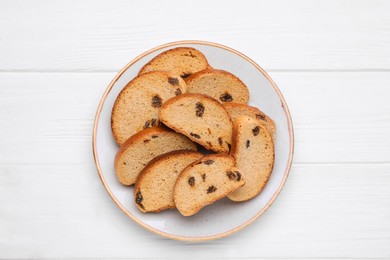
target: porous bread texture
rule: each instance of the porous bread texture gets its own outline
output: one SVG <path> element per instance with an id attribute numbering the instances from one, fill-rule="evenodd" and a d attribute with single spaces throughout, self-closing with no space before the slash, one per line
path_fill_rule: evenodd
<path id="1" fill-rule="evenodd" d="M 233 136 L 233 140 L 231 154 L 235 159 L 237 168 L 241 170 L 243 177 L 246 181 L 244 186 L 232 193 L 228 195 L 228 198 L 234 201 L 243 201 L 251 199 L 258 195 L 265 186 L 272 172 L 274 163 L 274 144 L 271 136 L 263 125 L 256 119 L 245 116 L 240 116 L 234 121 Z"/>
<path id="2" fill-rule="evenodd" d="M 112 110 L 111 121 L 112 132 L 115 140 L 120 145 L 124 143 L 130 136 L 142 130 L 150 127 L 159 125 L 159 109 L 163 104 L 168 99 L 186 92 L 187 88 L 183 79 L 177 75 L 167 72 L 155 71 L 138 76 L 132 80 L 122 89 L 115 102 Z"/>
<path id="3" fill-rule="evenodd" d="M 140 70 L 139 75 L 151 71 L 169 71 L 184 78 L 189 76 L 194 73 L 204 69 L 211 68 L 205 56 L 198 50 L 194 48 L 188 47 L 179 47 L 165 51 L 158 55 L 150 61 Z"/>
<path id="4" fill-rule="evenodd" d="M 204 207 L 224 197 L 242 186 L 245 182 L 240 171 L 234 168 L 234 159 L 230 156 L 226 154 L 213 154 L 205 156 L 186 167 L 178 178 L 174 190 L 174 199 L 176 207 L 183 216 L 190 216 L 195 214 Z"/>
<path id="5" fill-rule="evenodd" d="M 148 163 L 138 176 L 135 186 L 134 193 L 134 197 L 137 207 L 143 212 L 156 212 L 175 207 L 173 196 L 174 187 L 178 177 L 185 167 L 201 157 L 202 157 L 202 154 L 194 151 L 184 150 L 179 150 L 166 153 L 158 156 Z"/>
<path id="6" fill-rule="evenodd" d="M 185 79 L 188 89 L 188 93 L 198 93 L 207 95 L 222 103 L 234 102 L 238 103 L 247 104 L 249 97 L 249 93 L 248 89 L 244 83 L 237 77 L 229 72 L 222 70 L 210 69 L 206 69 L 193 74 L 188 78 Z"/>
<path id="7" fill-rule="evenodd" d="M 255 119 L 259 120 L 262 125 L 266 127 L 267 131 L 273 136 L 275 135 L 275 125 L 274 121 L 263 112 L 257 108 L 255 107 L 243 104 L 235 103 L 224 103 L 223 105 L 229 114 L 233 122 L 240 116 L 248 116 Z"/>
<path id="8" fill-rule="evenodd" d="M 161 127 L 152 127 L 136 134 L 129 138 L 120 148 L 116 155 L 114 164 L 118 180 L 125 185 L 130 185 L 134 184 L 141 170 L 145 167 L 148 162 L 157 156 L 174 150 L 187 149 L 197 151 L 197 145 L 183 135 Z"/>
<path id="9" fill-rule="evenodd" d="M 208 149 L 217 152 L 229 152 L 230 148 L 232 132 L 232 123 L 229 115 L 223 106 L 215 100 L 203 94 L 184 94 L 170 99 L 161 107 L 159 116 L 161 121 L 166 125 L 176 131 L 185 135 L 193 141 L 198 143 Z"/>

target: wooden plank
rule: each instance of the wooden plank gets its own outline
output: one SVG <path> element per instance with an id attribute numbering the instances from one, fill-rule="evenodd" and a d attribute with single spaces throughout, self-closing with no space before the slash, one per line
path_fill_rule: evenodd
<path id="1" fill-rule="evenodd" d="M 299 163 L 338 162 L 389 162 L 390 142 L 388 135 L 390 128 L 390 104 L 388 100 L 390 93 L 390 73 L 272 73 L 272 77 L 276 80 L 285 96 L 293 117 L 296 141 L 294 161 Z M 28 163 L 32 164 L 49 163 L 59 163 L 76 164 L 85 162 L 85 157 L 91 156 L 91 137 L 93 121 L 99 100 L 114 73 L 21 73 L 0 73 L 0 85 L 5 87 L 0 88 L 0 121 L 4 125 L 0 130 L 0 164 L 9 164 Z"/>
<path id="2" fill-rule="evenodd" d="M 225 239 L 198 244 L 183 243 L 162 238 L 142 229 L 125 216 L 114 204 L 106 193 L 101 184 L 91 159 L 87 157 L 84 163 L 76 165 L 60 164 L 36 164 L 0 165 L 0 257 L 5 258 L 133 258 L 144 259 L 156 257 L 174 259 L 224 259 L 228 258 L 241 259 L 278 258 L 390 258 L 390 207 L 390 169 L 389 164 L 310 164 L 294 165 L 289 178 L 281 194 L 269 210 L 251 226 Z"/>
<path id="3" fill-rule="evenodd" d="M 213 41 L 230 46 L 246 54 L 268 70 L 390 70 L 390 2 L 382 0 L 338 1 L 303 0 L 291 2 L 287 0 L 271 1 L 236 1 L 226 4 L 224 0 L 196 2 L 185 6 L 177 0 L 161 1 L 55 1 L 12 1 L 2 0 L 0 4 L 0 29 L 1 33 L 0 64 L 0 71 L 117 71 L 137 55 L 153 47 L 167 42 L 190 39 Z"/>
<path id="4" fill-rule="evenodd" d="M 390 156 L 390 142 L 387 137 L 390 130 L 390 104 L 387 100 L 389 96 L 390 73 L 355 73 L 351 72 L 345 73 L 336 72 L 332 73 L 270 73 L 280 88 L 289 106 L 292 115 L 295 131 L 295 161 L 301 162 L 389 162 Z"/>

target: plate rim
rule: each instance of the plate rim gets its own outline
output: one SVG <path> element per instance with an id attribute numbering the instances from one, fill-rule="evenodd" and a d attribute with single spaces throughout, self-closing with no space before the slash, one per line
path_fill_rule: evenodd
<path id="1" fill-rule="evenodd" d="M 294 133 L 291 115 L 286 102 L 281 92 L 274 81 L 272 79 L 257 63 L 242 53 L 230 47 L 217 43 L 207 41 L 193 40 L 184 40 L 180 41 L 175 41 L 160 45 L 148 50 L 137 56 L 122 68 L 112 80 L 106 89 L 100 101 L 95 115 L 92 136 L 92 146 L 94 161 L 100 179 L 105 189 L 118 208 L 136 223 L 146 229 L 158 235 L 175 240 L 184 241 L 199 242 L 218 239 L 225 237 L 237 232 L 251 224 L 265 212 L 273 203 L 280 193 L 288 177 L 291 168 L 294 151 Z M 96 142 L 97 130 L 101 112 L 108 95 L 117 81 L 125 72 L 132 65 L 147 55 L 161 49 L 184 44 L 203 45 L 220 48 L 233 53 L 244 59 L 253 65 L 271 84 L 278 95 L 287 118 L 290 143 L 290 149 L 287 163 L 281 183 L 266 205 L 250 219 L 236 227 L 227 231 L 209 236 L 203 236 L 195 237 L 175 235 L 157 229 L 144 223 L 134 216 L 124 208 L 112 192 L 107 183 L 102 173 L 98 156 Z"/>

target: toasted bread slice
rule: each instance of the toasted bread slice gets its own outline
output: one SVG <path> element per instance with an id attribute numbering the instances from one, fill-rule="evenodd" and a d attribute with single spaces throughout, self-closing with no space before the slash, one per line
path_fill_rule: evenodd
<path id="1" fill-rule="evenodd" d="M 206 206 L 222 198 L 241 187 L 245 182 L 240 171 L 234 168 L 234 159 L 230 156 L 226 154 L 210 154 L 212 155 L 207 155 L 189 165 L 178 177 L 174 190 L 174 199 L 176 207 L 183 216 L 189 216 L 193 215 Z"/>
<path id="2" fill-rule="evenodd" d="M 163 72 L 157 71 L 144 74 L 135 78 L 127 84 L 118 96 L 113 107 L 111 121 L 112 131 L 114 138 L 119 145 L 123 144 L 130 136 L 146 128 L 159 125 L 158 113 L 160 108 L 164 102 L 170 98 L 185 92 L 187 90 L 185 82 L 178 76 L 168 72 Z"/>
<path id="3" fill-rule="evenodd" d="M 222 70 L 210 69 L 206 69 L 193 74 L 189 77 L 185 79 L 188 89 L 188 93 L 198 93 L 207 95 L 213 98 L 222 103 L 236 102 L 237 103 L 247 104 L 249 97 L 249 93 L 248 89 L 244 83 L 240 79 L 234 75 L 226 71 Z"/>
<path id="4" fill-rule="evenodd" d="M 272 172 L 274 163 L 274 148 L 273 139 L 264 126 L 256 119 L 245 116 L 240 116 L 234 121 L 233 139 L 231 155 L 236 159 L 236 167 L 240 169 L 242 173 L 242 177 L 247 181 L 244 186 L 232 193 L 228 195 L 228 198 L 234 201 L 243 201 L 251 199 L 258 195 L 265 186 Z"/>
<path id="5" fill-rule="evenodd" d="M 152 127 L 136 134 L 129 138 L 121 147 L 117 153 L 114 164 L 117 176 L 120 182 L 125 185 L 130 185 L 134 184 L 141 170 L 145 167 L 148 162 L 157 156 L 174 150 L 186 149 L 191 150 L 197 150 L 196 144 L 191 141 L 186 137 L 178 133 L 159 127 Z"/>
<path id="6" fill-rule="evenodd" d="M 183 94 L 167 101 L 160 109 L 160 119 L 163 123 L 176 131 L 185 135 L 195 142 L 199 143 L 207 149 L 219 152 L 229 152 L 230 148 L 232 132 L 232 123 L 229 115 L 223 106 L 215 100 L 205 95 L 199 94 Z"/>
<path id="7" fill-rule="evenodd" d="M 169 71 L 184 78 L 185 78 L 196 72 L 207 68 L 211 68 L 205 56 L 198 50 L 194 48 L 188 47 L 179 47 L 165 51 L 158 55 L 150 61 L 140 70 L 139 75 L 151 71 Z"/>
<path id="8" fill-rule="evenodd" d="M 273 120 L 264 113 L 257 108 L 255 107 L 237 103 L 224 103 L 223 105 L 229 114 L 233 122 L 240 116 L 244 115 L 249 117 L 258 119 L 267 129 L 267 131 L 272 135 L 270 136 L 274 136 L 275 132 L 275 124 Z"/>
<path id="9" fill-rule="evenodd" d="M 158 156 L 148 163 L 137 178 L 134 191 L 134 196 L 137 207 L 143 212 L 158 212 L 170 208 L 175 208 L 173 196 L 174 187 L 178 177 L 185 167 L 202 157 L 202 154 L 194 151 L 184 150 L 177 150 Z"/>

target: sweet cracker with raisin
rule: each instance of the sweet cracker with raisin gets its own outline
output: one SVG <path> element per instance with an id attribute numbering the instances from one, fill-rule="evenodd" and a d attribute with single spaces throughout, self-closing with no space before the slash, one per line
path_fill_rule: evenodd
<path id="1" fill-rule="evenodd" d="M 157 212 L 171 208 L 175 208 L 175 205 L 173 197 L 174 186 L 179 175 L 188 165 L 202 157 L 202 154 L 194 151 L 184 150 L 178 150 L 163 154 L 158 156 L 148 163 L 138 176 L 135 186 L 134 192 L 134 196 L 137 207 L 143 212 Z"/>
<path id="2" fill-rule="evenodd" d="M 187 78 L 194 73 L 211 67 L 208 62 L 205 56 L 198 50 L 194 48 L 188 47 L 179 47 L 165 51 L 158 55 L 150 61 L 140 70 L 139 75 L 151 71 L 169 71 L 174 74 L 179 75 L 183 78 Z"/>
<path id="3" fill-rule="evenodd" d="M 234 75 L 226 71 L 222 70 L 211 69 L 207 69 L 198 72 L 185 79 L 188 89 L 188 93 L 198 93 L 207 95 L 222 103 L 226 103 L 233 102 L 238 103 L 247 104 L 249 97 L 249 93 L 248 89 L 244 83 L 240 79 Z"/>
<path id="4" fill-rule="evenodd" d="M 177 75 L 167 72 L 162 72 L 154 72 L 146 73 L 133 79 L 122 89 L 115 102 L 112 110 L 111 121 L 112 132 L 115 140 L 120 145 L 124 143 L 130 136 L 142 130 L 153 126 L 157 126 L 160 124 L 158 116 L 159 110 L 166 100 L 182 93 L 186 92 L 187 88 L 184 80 Z"/>
<path id="5" fill-rule="evenodd" d="M 195 214 L 204 207 L 224 197 L 230 193 L 233 192 L 245 184 L 241 171 L 234 167 L 235 162 L 233 158 L 227 154 L 210 154 L 202 157 L 185 168 L 178 178 L 174 190 L 174 201 L 177 208 L 183 216 L 190 216 Z"/>
<path id="6" fill-rule="evenodd" d="M 228 198 L 234 201 L 243 201 L 251 199 L 258 195 L 265 186 L 272 172 L 274 164 L 274 146 L 272 137 L 265 127 L 256 119 L 245 116 L 240 116 L 234 121 L 233 136 L 233 140 L 231 154 L 235 159 L 236 163 L 236 167 L 240 169 L 246 182 L 245 186 L 228 195 Z"/>
<path id="7" fill-rule="evenodd" d="M 233 122 L 240 116 L 244 115 L 259 120 L 262 125 L 266 127 L 267 131 L 272 135 L 270 136 L 274 136 L 275 132 L 275 124 L 273 120 L 264 113 L 257 108 L 255 107 L 243 104 L 235 103 L 224 103 L 223 105 L 229 114 Z"/>
<path id="8" fill-rule="evenodd" d="M 188 94 L 188 93 L 170 99 L 161 107 L 159 116 L 161 121 L 166 125 L 176 131 L 185 135 L 193 141 L 198 143 L 208 149 L 217 152 L 229 152 L 230 148 L 232 132 L 232 123 L 229 115 L 221 103 L 203 94 Z"/>
<path id="9" fill-rule="evenodd" d="M 171 151 L 184 149 L 197 151 L 197 145 L 183 135 L 161 127 L 153 127 L 144 130 L 130 137 L 120 148 L 116 155 L 114 165 L 117 176 L 120 182 L 125 185 L 131 185 L 135 183 L 140 172 L 146 165 L 150 161 L 157 156 Z"/>

